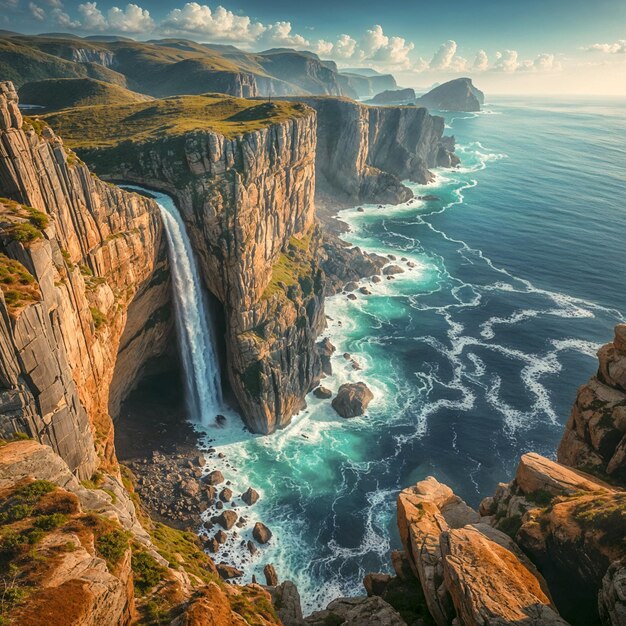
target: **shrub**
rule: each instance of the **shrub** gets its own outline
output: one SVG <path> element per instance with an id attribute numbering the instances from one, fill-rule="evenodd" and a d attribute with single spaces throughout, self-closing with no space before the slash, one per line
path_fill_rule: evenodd
<path id="1" fill-rule="evenodd" d="M 157 562 L 152 555 L 145 551 L 134 551 L 132 558 L 132 565 L 134 584 L 136 590 L 142 595 L 148 592 L 158 583 L 163 579 L 167 570 Z"/>
<path id="2" fill-rule="evenodd" d="M 107 320 L 106 316 L 96 307 L 90 307 L 90 309 L 96 330 L 97 330 L 106 324 Z"/>
<path id="3" fill-rule="evenodd" d="M 114 566 L 121 560 L 129 546 L 129 534 L 121 530 L 115 529 L 100 536 L 96 541 L 96 548 L 98 552 L 107 562 L 108 566 Z"/>
<path id="4" fill-rule="evenodd" d="M 36 239 L 43 237 L 42 232 L 30 223 L 24 222 L 22 223 L 16 223 L 6 230 L 7 234 L 14 240 L 24 244 L 30 243 Z"/>
<path id="5" fill-rule="evenodd" d="M 15 496 L 21 500 L 27 502 L 35 502 L 42 496 L 55 490 L 56 486 L 52 483 L 46 480 L 36 480 L 16 490 Z"/>
<path id="6" fill-rule="evenodd" d="M 59 513 L 54 513 L 47 515 L 43 515 L 36 519 L 35 526 L 40 529 L 45 531 L 49 531 L 54 529 L 66 523 L 67 519 L 66 515 Z"/>

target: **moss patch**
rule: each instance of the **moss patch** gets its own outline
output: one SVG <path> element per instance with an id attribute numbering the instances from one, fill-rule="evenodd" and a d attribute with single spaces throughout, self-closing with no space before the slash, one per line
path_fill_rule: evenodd
<path id="1" fill-rule="evenodd" d="M 0 288 L 3 292 L 6 304 L 10 315 L 15 317 L 22 308 L 30 303 L 39 301 L 41 296 L 37 282 L 30 272 L 18 261 L 11 259 L 4 254 L 0 253 Z"/>

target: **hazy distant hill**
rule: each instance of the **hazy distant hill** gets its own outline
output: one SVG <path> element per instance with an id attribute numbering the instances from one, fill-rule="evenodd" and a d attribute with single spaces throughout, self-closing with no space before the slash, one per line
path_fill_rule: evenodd
<path id="1" fill-rule="evenodd" d="M 416 103 L 432 109 L 456 111 L 480 111 L 481 105 L 484 104 L 484 93 L 475 87 L 470 78 L 458 78 L 439 85 L 424 95 L 417 99 Z"/>
<path id="2" fill-rule="evenodd" d="M 80 37 L 61 33 L 52 33 L 45 36 L 27 36 L 8 33 L 0 36 L 0 76 L 11 80 L 19 87 L 26 83 L 53 78 L 91 78 L 125 87 L 136 92 L 156 97 L 174 95 L 219 92 L 240 97 L 275 95 L 343 95 L 356 98 L 370 96 L 381 90 L 396 87 L 394 76 L 374 72 L 370 76 L 342 74 L 334 62 L 322 60 L 315 53 L 278 48 L 256 53 L 245 52 L 231 45 L 201 44 L 185 39 L 173 38 L 138 42 L 125 37 L 107 36 Z"/>

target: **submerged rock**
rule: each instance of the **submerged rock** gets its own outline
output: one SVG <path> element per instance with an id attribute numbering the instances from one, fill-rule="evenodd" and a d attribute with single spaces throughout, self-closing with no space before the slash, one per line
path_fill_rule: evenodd
<path id="1" fill-rule="evenodd" d="M 332 402 L 332 406 L 338 414 L 345 418 L 349 418 L 359 416 L 364 414 L 365 410 L 374 396 L 367 386 L 364 382 L 342 384 Z"/>

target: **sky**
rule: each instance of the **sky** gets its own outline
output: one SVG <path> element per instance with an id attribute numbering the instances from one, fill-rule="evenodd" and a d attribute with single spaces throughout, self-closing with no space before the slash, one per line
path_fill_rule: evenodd
<path id="1" fill-rule="evenodd" d="M 424 89 L 454 77 L 470 76 L 481 89 L 493 93 L 626 95 L 626 0 L 446 0 L 442 3 L 431 0 L 273 0 L 224 0 L 220 3 L 186 2 L 182 0 L 139 0 L 129 3 L 113 0 L 0 0 L 0 28 L 27 33 L 68 32 L 80 35 L 117 34 L 143 40 L 166 37 L 184 37 L 198 42 L 229 43 L 251 52 L 279 46 L 316 52 L 321 58 L 335 60 L 340 68 L 369 67 L 394 74 L 401 85 Z"/>

